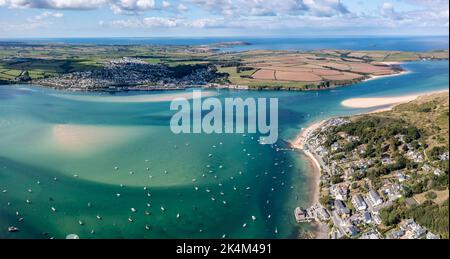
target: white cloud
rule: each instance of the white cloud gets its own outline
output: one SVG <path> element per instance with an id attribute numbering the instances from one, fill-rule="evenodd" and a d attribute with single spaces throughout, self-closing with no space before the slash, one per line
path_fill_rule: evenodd
<path id="1" fill-rule="evenodd" d="M 334 16 L 342 15 L 350 12 L 345 5 L 339 0 L 285 0 L 281 1 L 267 0 L 185 0 L 207 10 L 213 13 L 220 14 L 227 16 L 271 16 L 294 15 Z"/>
<path id="2" fill-rule="evenodd" d="M 185 5 L 182 3 L 181 3 L 177 6 L 177 10 L 181 12 L 185 12 L 189 10 L 189 8 Z"/>
<path id="3" fill-rule="evenodd" d="M 43 20 L 49 18 L 63 18 L 64 16 L 64 14 L 59 12 L 55 12 L 48 11 L 41 13 L 41 14 L 34 17 L 35 20 Z"/>
<path id="4" fill-rule="evenodd" d="M 115 1 L 111 1 L 111 9 L 116 13 L 136 13 L 138 12 L 150 10 L 155 8 L 155 1 L 153 0 L 113 0 Z"/>
<path id="5" fill-rule="evenodd" d="M 4 4 L 12 8 L 29 8 L 50 9 L 94 9 L 98 8 L 108 2 L 108 0 L 4 0 Z"/>
<path id="6" fill-rule="evenodd" d="M 162 5 L 163 8 L 167 8 L 171 7 L 171 3 L 168 1 L 162 1 L 161 5 Z"/>
<path id="7" fill-rule="evenodd" d="M 174 18 L 151 17 L 144 17 L 146 18 L 139 19 L 135 18 L 131 19 L 116 20 L 107 22 L 101 21 L 98 23 L 102 26 L 105 26 L 117 29 L 130 28 L 160 28 L 164 27 L 168 28 L 172 27 L 176 27 L 182 24 L 182 20 Z"/>
<path id="8" fill-rule="evenodd" d="M 381 8 L 381 15 L 386 18 L 389 18 L 393 20 L 403 20 L 403 18 L 402 14 L 396 11 L 393 4 L 387 2 L 383 4 Z"/>
<path id="9" fill-rule="evenodd" d="M 12 8 L 29 8 L 52 9 L 58 9 L 62 10 L 65 9 L 70 10 L 97 9 L 109 5 L 114 11 L 119 12 L 136 12 L 150 10 L 155 8 L 155 0 L 1 0 L 0 4 L 8 6 Z"/>

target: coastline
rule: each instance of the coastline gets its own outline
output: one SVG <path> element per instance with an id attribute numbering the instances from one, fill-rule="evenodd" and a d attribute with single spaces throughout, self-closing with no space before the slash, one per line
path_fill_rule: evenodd
<path id="1" fill-rule="evenodd" d="M 169 86 L 157 85 L 153 86 L 143 85 L 130 85 L 122 87 L 117 87 L 117 85 L 112 85 L 108 87 L 98 88 L 81 88 L 77 87 L 71 88 L 64 88 L 50 84 L 44 84 L 39 81 L 15 82 L 11 81 L 6 83 L 0 82 L 0 85 L 7 85 L 28 84 L 44 88 L 47 88 L 57 90 L 66 90 L 72 92 L 92 92 L 109 93 L 132 92 L 168 91 L 185 90 L 194 88 L 209 89 L 215 89 L 219 90 L 222 89 L 239 90 L 262 91 L 266 90 L 277 91 L 305 92 L 314 91 L 319 91 L 332 89 L 349 86 L 356 84 L 388 77 L 392 77 L 401 76 L 412 72 L 402 68 L 398 68 L 402 70 L 400 70 L 396 73 L 385 75 L 376 76 L 374 75 L 349 82 L 342 81 L 340 82 L 334 83 L 328 87 L 324 88 L 317 86 L 309 88 L 295 88 L 287 87 L 289 88 L 279 87 L 250 87 L 245 85 L 221 84 L 217 84 L 209 83 L 205 85 L 185 85 Z M 390 67 L 397 66 L 401 66 L 404 62 L 382 62 L 382 64 Z"/>
<path id="2" fill-rule="evenodd" d="M 391 109 L 397 105 L 413 101 L 421 96 L 442 93 L 450 91 L 448 90 L 441 90 L 437 91 L 432 91 L 428 92 L 409 95 L 400 96 L 384 97 L 379 97 L 357 98 L 353 98 L 345 100 L 340 104 L 343 106 L 349 108 L 373 108 L 382 107 L 378 111 L 386 111 Z"/>
<path id="3" fill-rule="evenodd" d="M 320 180 L 322 173 L 322 167 L 320 163 L 318 158 L 312 152 L 305 148 L 305 144 L 310 135 L 318 129 L 324 124 L 332 118 L 313 123 L 306 128 L 303 128 L 298 135 L 293 143 L 291 144 L 294 149 L 301 151 L 306 158 L 311 167 L 311 180 L 309 184 L 311 192 L 310 197 L 310 204 L 315 204 L 319 203 L 321 193 L 320 186 Z M 426 96 L 434 94 L 449 92 L 449 90 L 444 90 L 440 91 L 432 91 L 415 95 L 414 94 L 414 99 L 411 100 L 412 96 L 410 95 L 405 98 L 399 102 L 393 103 L 386 107 L 375 110 L 364 114 L 371 114 L 383 112 L 392 110 L 395 107 L 401 104 L 408 103 L 417 99 L 423 96 Z M 323 223 L 311 223 L 314 229 L 313 233 L 316 239 L 328 239 L 328 228 L 327 224 Z M 375 108 L 380 106 L 371 106 L 370 108 Z"/>
<path id="4" fill-rule="evenodd" d="M 320 189 L 320 183 L 321 173 L 322 169 L 319 161 L 314 154 L 304 147 L 305 142 L 309 135 L 321 127 L 328 120 L 321 120 L 323 121 L 316 122 L 306 128 L 302 129 L 300 133 L 292 144 L 291 144 L 293 148 L 302 152 L 302 155 L 306 157 L 311 170 L 311 179 L 309 185 L 310 194 L 310 199 L 309 206 L 319 203 L 321 190 Z M 328 233 L 329 231 L 327 223 L 316 223 L 311 223 L 313 230 L 312 232 L 315 239 L 328 239 Z"/>

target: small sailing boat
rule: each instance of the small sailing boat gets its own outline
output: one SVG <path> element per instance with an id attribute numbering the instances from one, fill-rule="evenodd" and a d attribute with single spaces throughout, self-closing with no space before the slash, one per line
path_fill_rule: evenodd
<path id="1" fill-rule="evenodd" d="M 8 232 L 12 232 L 10 233 L 14 232 L 18 232 L 20 229 L 16 227 L 12 226 L 11 225 L 8 229 Z"/>

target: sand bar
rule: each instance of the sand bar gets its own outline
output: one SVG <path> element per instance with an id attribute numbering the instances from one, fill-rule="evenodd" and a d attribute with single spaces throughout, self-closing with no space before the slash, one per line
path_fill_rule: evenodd
<path id="1" fill-rule="evenodd" d="M 166 102 L 170 102 L 174 100 L 179 98 L 183 98 L 189 100 L 194 99 L 193 92 L 185 92 L 181 93 L 157 94 L 147 94 L 127 96 L 110 96 L 76 95 L 54 95 L 61 98 L 78 101 L 95 102 L 120 103 L 147 103 Z M 207 97 L 216 96 L 218 93 L 210 91 L 202 91 L 202 97 Z"/>
<path id="2" fill-rule="evenodd" d="M 132 138 L 136 137 L 140 134 L 141 129 L 130 127 L 95 126 L 87 125 L 57 124 L 52 127 L 51 132 L 52 138 L 57 150 L 69 153 L 81 153 L 79 154 L 88 153 L 94 151 L 107 150 L 117 145 L 125 143 Z"/>
<path id="3" fill-rule="evenodd" d="M 448 90 L 444 90 L 442 91 L 438 91 L 424 94 L 424 93 L 410 95 L 393 97 L 381 97 L 361 98 L 357 98 L 347 99 L 340 104 L 345 107 L 352 108 L 373 108 L 385 106 L 392 106 L 403 103 L 410 102 L 416 99 L 420 96 L 438 93 L 448 92 Z"/>

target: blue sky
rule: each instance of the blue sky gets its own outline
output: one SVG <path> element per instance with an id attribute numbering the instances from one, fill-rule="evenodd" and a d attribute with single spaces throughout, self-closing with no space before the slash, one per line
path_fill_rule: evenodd
<path id="1" fill-rule="evenodd" d="M 0 38 L 36 37 L 40 38 L 51 37 L 160 37 L 169 36 L 190 37 L 213 36 L 291 36 L 295 37 L 318 36 L 381 35 L 448 35 L 449 25 L 449 0 L 393 0 L 389 1 L 377 0 L 229 0 L 0 0 Z"/>

